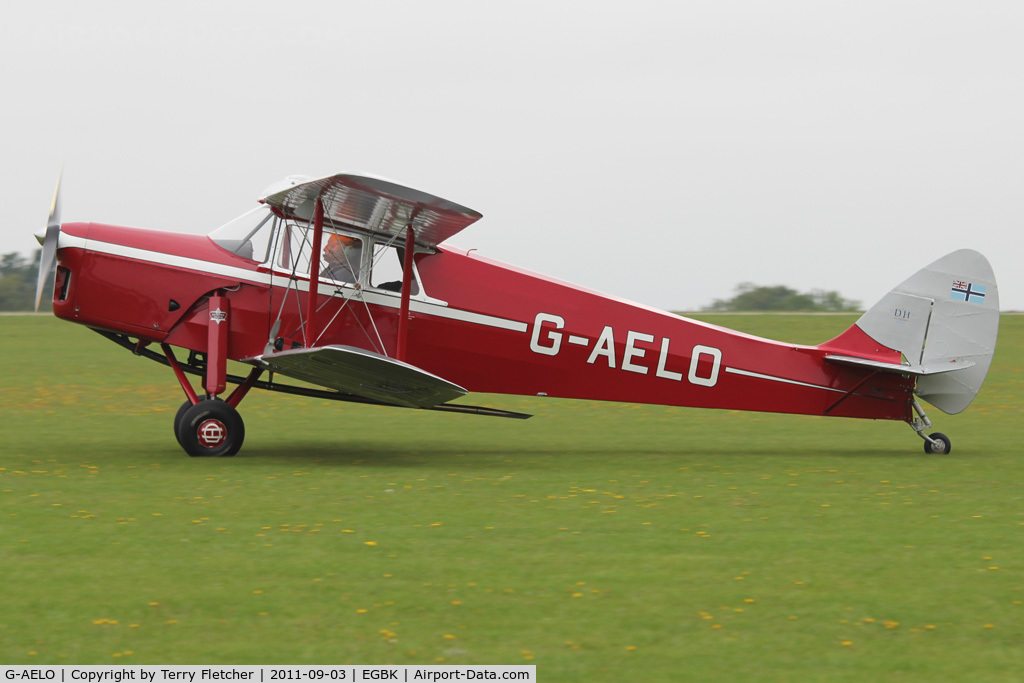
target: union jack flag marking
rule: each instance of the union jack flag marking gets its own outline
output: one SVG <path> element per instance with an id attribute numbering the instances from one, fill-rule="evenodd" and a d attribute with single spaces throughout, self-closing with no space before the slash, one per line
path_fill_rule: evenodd
<path id="1" fill-rule="evenodd" d="M 954 280 L 952 284 L 950 299 L 970 303 L 983 303 L 987 290 L 986 286 L 974 284 L 963 280 Z"/>

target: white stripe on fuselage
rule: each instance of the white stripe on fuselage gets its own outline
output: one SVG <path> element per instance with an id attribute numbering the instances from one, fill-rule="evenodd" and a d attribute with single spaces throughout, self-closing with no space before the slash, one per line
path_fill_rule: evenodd
<path id="1" fill-rule="evenodd" d="M 87 240 L 62 232 L 59 247 L 82 248 L 101 253 L 226 277 L 270 287 L 275 276 L 279 280 L 290 278 L 286 273 L 263 273 L 223 263 L 175 255 L 91 239 Z M 427 301 L 420 299 L 410 299 L 410 309 L 418 313 L 511 331 L 527 333 L 530 325 L 519 321 L 452 308 L 443 302 Z M 331 284 L 320 283 L 319 294 L 327 296 L 341 296 L 347 299 L 363 300 L 370 304 L 396 309 L 400 308 L 400 298 L 394 295 Z M 723 372 L 754 378 L 841 393 L 845 390 L 724 366 Z M 572 334 L 568 340 L 572 344 L 588 346 L 590 339 Z M 304 292 L 310 291 L 308 280 L 292 280 L 291 285 Z"/>
<path id="2" fill-rule="evenodd" d="M 825 390 L 842 393 L 846 393 L 846 390 L 803 382 L 795 380 L 754 372 L 731 367 L 724 367 L 725 372 L 738 375 L 800 386 Z"/>
<path id="3" fill-rule="evenodd" d="M 279 273 L 272 275 L 222 263 L 169 254 L 91 239 L 86 240 L 62 233 L 60 247 L 77 247 L 101 253 L 157 264 L 197 271 L 201 273 L 222 276 L 270 287 L 274 276 L 279 280 L 289 278 L 287 274 Z M 496 328 L 525 333 L 529 326 L 523 322 L 452 308 L 443 302 L 426 301 L 413 298 L 410 302 L 410 310 L 428 315 Z M 367 303 L 396 309 L 400 308 L 400 296 L 358 289 L 351 287 L 321 283 L 318 290 L 321 295 L 332 296 L 339 295 L 347 299 L 363 300 Z M 291 285 L 301 291 L 309 292 L 309 281 L 300 279 L 292 281 Z"/>

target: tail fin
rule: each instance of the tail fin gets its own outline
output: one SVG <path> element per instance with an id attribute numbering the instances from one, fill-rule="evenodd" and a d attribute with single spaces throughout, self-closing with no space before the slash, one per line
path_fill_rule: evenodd
<path id="1" fill-rule="evenodd" d="M 820 347 L 827 352 L 826 358 L 839 363 L 871 366 L 882 370 L 918 376 L 915 394 L 947 413 L 959 413 L 969 405 L 980 389 L 989 369 L 995 348 L 999 321 L 998 289 L 990 264 L 979 252 L 965 249 L 948 254 L 918 272 L 889 292 L 842 335 Z"/>

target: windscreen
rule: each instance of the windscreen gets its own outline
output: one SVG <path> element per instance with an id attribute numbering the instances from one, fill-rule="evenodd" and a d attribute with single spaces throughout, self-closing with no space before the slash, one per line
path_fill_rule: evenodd
<path id="1" fill-rule="evenodd" d="M 217 245 L 239 256 L 262 264 L 267 260 L 277 218 L 268 206 L 260 206 L 244 214 L 213 231 L 209 236 Z"/>

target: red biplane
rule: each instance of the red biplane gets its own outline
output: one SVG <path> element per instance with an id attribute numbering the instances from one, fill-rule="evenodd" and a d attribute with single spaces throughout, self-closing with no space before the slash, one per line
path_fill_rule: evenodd
<path id="1" fill-rule="evenodd" d="M 43 246 L 36 304 L 56 258 L 52 309 L 57 317 L 87 326 L 133 352 L 169 365 L 188 398 L 175 415 L 174 432 L 190 456 L 232 456 L 242 447 L 245 426 L 236 408 L 252 388 L 346 401 L 511 417 L 528 415 L 450 402 L 471 391 L 906 421 L 922 438 L 927 453 L 949 453 L 951 440 L 931 428 L 917 396 L 950 414 L 964 410 L 980 389 L 994 353 L 999 315 L 997 286 L 989 262 L 975 251 L 960 250 L 941 258 L 897 286 L 841 335 L 818 346 L 793 345 L 751 336 L 607 296 L 444 245 L 445 240 L 481 218 L 481 214 L 450 201 L 372 175 L 340 174 L 318 179 L 291 177 L 267 189 L 256 208 L 204 237 L 86 223 L 59 223 L 59 182 L 47 228 L 36 235 Z M 228 374 L 228 359 L 252 366 L 245 377 Z M 202 389 L 193 388 L 187 373 L 202 376 Z M 322 388 L 278 381 L 283 376 Z"/>

